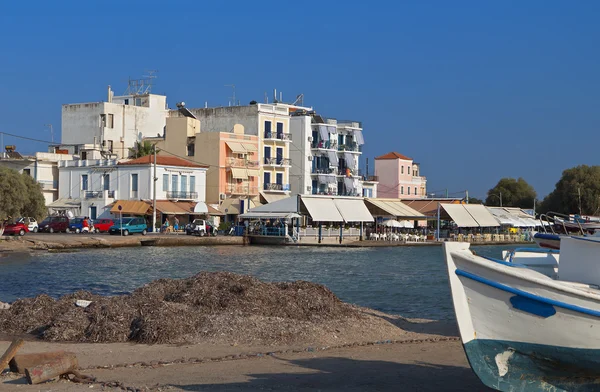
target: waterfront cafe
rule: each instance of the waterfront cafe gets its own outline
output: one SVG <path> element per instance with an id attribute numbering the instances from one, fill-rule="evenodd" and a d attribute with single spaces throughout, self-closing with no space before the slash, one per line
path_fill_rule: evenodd
<path id="1" fill-rule="evenodd" d="M 300 221 L 305 217 L 309 217 L 313 224 L 318 224 L 318 242 L 321 243 L 323 235 L 322 230 L 323 224 L 339 224 L 340 228 L 339 242 L 343 242 L 344 225 L 348 223 L 360 223 L 360 239 L 363 239 L 363 223 L 375 221 L 366 206 L 363 198 L 357 197 L 329 196 L 325 195 L 296 195 L 251 209 L 247 213 L 239 215 L 240 219 L 248 220 L 272 221 L 279 221 L 276 227 L 284 227 L 283 230 L 270 231 L 262 229 L 258 232 L 252 235 L 255 240 L 260 240 L 259 236 L 265 237 L 272 236 L 280 236 L 289 237 L 296 241 L 299 240 L 299 231 Z M 288 227 L 294 227 L 295 223 L 296 229 L 290 237 Z M 267 225 L 261 225 L 263 229 Z"/>
<path id="2" fill-rule="evenodd" d="M 416 228 L 415 221 L 424 221 L 427 219 L 425 215 L 407 205 L 399 199 L 388 198 L 365 198 L 365 204 L 370 213 L 377 219 L 376 228 L 376 232 L 379 228 L 379 223 L 383 221 L 383 219 L 393 219 L 401 222 L 403 228 Z"/>
<path id="3" fill-rule="evenodd" d="M 500 226 L 499 222 L 484 205 L 478 204 L 445 204 L 439 203 L 438 206 L 436 232 L 438 241 L 441 237 L 441 230 L 439 230 L 442 220 L 448 221 L 452 220 L 459 229 L 468 229 L 481 231 L 485 228 L 496 228 Z M 452 237 L 449 231 L 443 237 Z"/>

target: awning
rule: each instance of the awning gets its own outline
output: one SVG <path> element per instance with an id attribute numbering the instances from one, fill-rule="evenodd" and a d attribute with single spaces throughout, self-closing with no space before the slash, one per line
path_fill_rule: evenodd
<path id="1" fill-rule="evenodd" d="M 449 215 L 451 219 L 455 222 L 457 226 L 462 227 L 477 227 L 481 226 L 478 223 L 465 208 L 463 204 L 442 204 L 441 206 Z"/>
<path id="2" fill-rule="evenodd" d="M 231 142 L 227 141 L 226 144 L 231 150 L 234 153 L 246 154 L 247 152 L 246 150 L 242 144 L 237 142 Z"/>
<path id="3" fill-rule="evenodd" d="M 271 194 L 260 191 L 259 193 L 263 200 L 267 203 L 271 203 L 284 199 L 291 197 L 289 195 L 281 194 Z"/>
<path id="4" fill-rule="evenodd" d="M 194 213 L 194 209 L 197 204 L 193 202 L 181 201 L 177 202 L 165 200 L 156 200 L 156 208 L 157 212 L 168 215 L 188 215 Z"/>
<path id="5" fill-rule="evenodd" d="M 356 143 L 359 145 L 364 145 L 364 138 L 361 130 L 356 130 L 354 133 Z"/>
<path id="6" fill-rule="evenodd" d="M 242 145 L 247 152 L 256 152 L 257 150 L 257 149 L 256 145 L 247 143 L 242 143 Z"/>
<path id="7" fill-rule="evenodd" d="M 332 198 L 319 198 L 301 197 L 302 202 L 308 211 L 313 221 L 322 222 L 344 222 L 344 219 L 338 210 Z"/>
<path id="8" fill-rule="evenodd" d="M 193 210 L 194 214 L 207 214 L 208 212 L 208 207 L 206 203 L 204 202 L 197 202 L 195 205 Z"/>
<path id="9" fill-rule="evenodd" d="M 335 176 L 333 175 L 318 174 L 318 182 L 322 184 L 335 184 L 337 180 Z"/>
<path id="10" fill-rule="evenodd" d="M 292 212 L 288 213 L 282 212 L 249 212 L 251 211 L 239 215 L 239 218 L 246 219 L 287 219 L 298 218 L 302 216 Z"/>
<path id="11" fill-rule="evenodd" d="M 223 201 L 219 208 L 220 211 L 228 215 L 230 214 L 237 215 L 240 213 L 239 206 L 239 199 L 237 198 L 228 198 Z"/>
<path id="12" fill-rule="evenodd" d="M 151 207 L 151 205 L 144 201 L 136 200 L 117 200 L 113 205 L 110 212 L 114 214 L 120 214 L 141 215 L 145 215 Z M 119 206 L 121 206 L 121 210 L 119 210 Z M 158 200 L 157 205 L 158 207 Z"/>
<path id="13" fill-rule="evenodd" d="M 338 156 L 336 151 L 327 151 L 328 156 L 329 160 L 331 166 L 336 166 L 336 168 L 339 164 L 339 161 Z"/>
<path id="14" fill-rule="evenodd" d="M 57 209 L 66 209 L 81 208 L 81 199 L 75 198 L 76 199 L 64 198 L 59 198 L 47 206 L 48 208 Z"/>
<path id="15" fill-rule="evenodd" d="M 344 177 L 344 185 L 345 185 L 347 190 L 354 190 L 355 188 L 354 179 L 351 177 Z"/>
<path id="16" fill-rule="evenodd" d="M 488 211 L 486 207 L 480 204 L 465 204 L 462 205 L 477 222 L 481 227 L 496 227 L 500 225 L 493 215 Z"/>
<path id="17" fill-rule="evenodd" d="M 365 205 L 364 201 L 361 199 L 341 199 L 337 198 L 333 200 L 335 205 L 342 216 L 346 222 L 372 222 L 375 220 Z"/>
<path id="18" fill-rule="evenodd" d="M 259 175 L 260 171 L 257 169 L 246 169 L 247 175 L 249 177 L 259 177 L 260 173 Z"/>
<path id="19" fill-rule="evenodd" d="M 238 179 L 248 179 L 248 176 L 247 169 L 237 168 L 231 168 L 231 170 L 233 178 Z"/>
<path id="20" fill-rule="evenodd" d="M 345 152 L 344 155 L 345 160 L 346 164 L 346 167 L 353 169 L 355 166 L 355 159 L 354 154 L 353 154 L 349 152 Z"/>
<path id="21" fill-rule="evenodd" d="M 396 199 L 379 199 L 375 198 L 365 200 L 367 207 L 373 216 L 391 216 L 404 219 L 426 220 L 426 216 Z"/>
<path id="22" fill-rule="evenodd" d="M 319 132 L 322 140 L 327 141 L 329 140 L 329 131 L 326 125 L 319 125 Z"/>

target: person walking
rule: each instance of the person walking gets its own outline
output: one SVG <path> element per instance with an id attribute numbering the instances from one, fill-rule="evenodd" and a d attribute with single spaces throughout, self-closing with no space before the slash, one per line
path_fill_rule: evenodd
<path id="1" fill-rule="evenodd" d="M 174 228 L 175 232 L 178 232 L 179 228 L 179 221 L 177 217 L 175 215 L 174 220 Z"/>

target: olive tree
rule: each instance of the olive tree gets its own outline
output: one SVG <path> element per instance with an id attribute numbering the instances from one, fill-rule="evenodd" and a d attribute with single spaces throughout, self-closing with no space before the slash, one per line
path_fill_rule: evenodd
<path id="1" fill-rule="evenodd" d="M 489 190 L 485 201 L 485 205 L 490 206 L 500 206 L 500 205 L 509 207 L 532 208 L 537 196 L 535 189 L 522 178 L 515 179 L 513 178 L 502 178 L 493 188 Z"/>
<path id="2" fill-rule="evenodd" d="M 545 197 L 539 209 L 540 212 L 546 212 L 551 211 L 568 214 L 579 213 L 586 215 L 596 215 L 600 214 L 600 166 L 593 166 L 581 165 L 568 169 L 564 170 L 560 179 L 556 184 L 555 189 Z"/>

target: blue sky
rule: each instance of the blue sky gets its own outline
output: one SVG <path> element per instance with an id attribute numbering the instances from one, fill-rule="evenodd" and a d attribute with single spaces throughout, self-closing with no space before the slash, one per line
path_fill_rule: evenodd
<path id="1" fill-rule="evenodd" d="M 394 150 L 420 161 L 430 191 L 447 189 L 451 195 L 468 189 L 470 196 L 482 197 L 501 177 L 523 177 L 536 188 L 541 198 L 552 190 L 564 169 L 581 164 L 598 165 L 600 110 L 600 24 L 600 1 L 370 1 L 319 2 L 243 1 L 216 2 L 110 1 L 13 2 L 0 4 L 0 131 L 47 140 L 51 137 L 44 124 L 52 123 L 59 139 L 61 104 L 103 100 L 109 83 L 117 93 L 124 93 L 128 77 L 140 77 L 149 69 L 159 70 L 153 93 L 167 93 L 170 107 L 183 100 L 189 107 L 226 105 L 232 90 L 225 84 L 236 84 L 236 94 L 242 103 L 264 100 L 264 92 L 281 91 L 286 101 L 303 92 L 306 102 L 325 116 L 363 121 L 366 141 L 362 164 L 373 157 Z M 4 144 L 15 144 L 22 153 L 46 149 L 42 144 L 5 137 Z"/>

